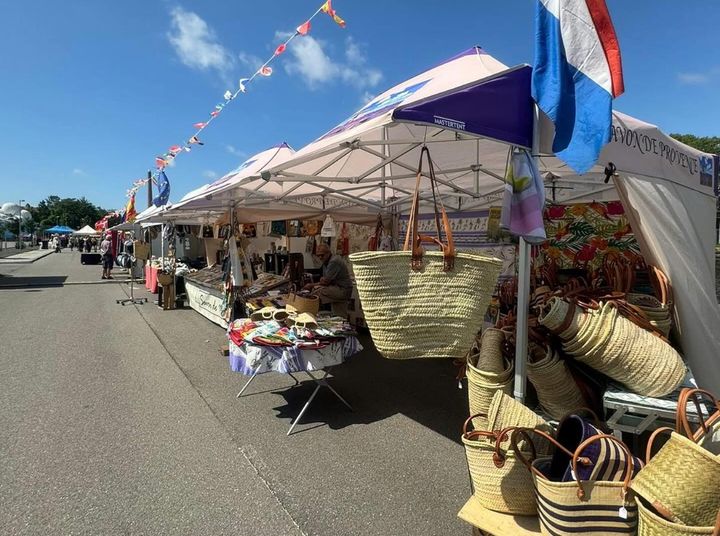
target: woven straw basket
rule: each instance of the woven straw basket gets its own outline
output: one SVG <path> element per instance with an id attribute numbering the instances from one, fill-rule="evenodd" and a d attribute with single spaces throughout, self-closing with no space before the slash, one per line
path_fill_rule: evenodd
<path id="1" fill-rule="evenodd" d="M 539 359 L 531 360 L 527 363 L 527 377 L 534 387 L 541 406 L 552 418 L 559 419 L 573 411 L 586 405 L 581 392 L 570 372 L 565 361 L 560 359 L 559 355 L 551 348 L 547 349 L 536 347 L 536 352 L 545 355 Z"/>
<path id="2" fill-rule="evenodd" d="M 550 481 L 545 475 L 550 465 L 551 458 L 539 458 L 530 464 L 526 457 L 518 448 L 519 435 L 529 439 L 525 429 L 513 433 L 512 446 L 520 460 L 529 465 L 536 490 L 541 533 L 547 536 L 574 536 L 580 533 L 593 536 L 606 536 L 613 533 L 634 534 L 637 523 L 637 506 L 628 499 L 627 493 L 633 469 L 633 458 L 626 446 L 612 436 L 600 434 L 591 437 L 580 444 L 573 454 L 551 439 L 547 438 L 572 457 L 573 475 L 578 475 L 578 463 L 582 452 L 595 441 L 604 440 L 612 441 L 621 449 L 625 451 L 627 463 L 625 468 L 623 481 L 604 481 L 596 480 L 561 482 Z M 619 514 L 624 510 L 624 515 Z"/>
<path id="3" fill-rule="evenodd" d="M 552 332 L 557 334 L 564 340 L 572 339 L 576 335 L 583 324 L 585 317 L 581 309 L 570 303 L 558 297 L 553 297 L 548 302 L 546 307 L 538 318 L 538 322 Z M 567 329 L 561 329 L 566 322 L 569 322 Z"/>
<path id="4" fill-rule="evenodd" d="M 158 283 L 162 286 L 168 286 L 174 284 L 175 278 L 174 274 L 168 273 L 158 272 L 157 279 Z"/>
<path id="5" fill-rule="evenodd" d="M 697 526 L 690 526 L 672 522 L 666 520 L 657 515 L 644 505 L 641 500 L 636 499 L 639 517 L 638 532 L 638 536 L 676 536 L 705 535 L 720 536 L 720 513 L 719 511 L 715 525 L 703 527 Z"/>
<path id="6" fill-rule="evenodd" d="M 481 345 L 477 357 L 477 364 L 475 365 L 479 370 L 490 373 L 498 374 L 502 374 L 506 369 L 502 353 L 502 349 L 506 336 L 505 332 L 496 328 L 488 328 L 482 333 L 481 340 Z"/>
<path id="7" fill-rule="evenodd" d="M 359 294 L 366 321 L 377 349 L 384 357 L 393 359 L 432 358 L 463 358 L 480 328 L 501 268 L 501 260 L 472 253 L 456 253 L 454 271 L 443 271 L 443 254 L 439 252 L 426 252 L 423 257 L 423 268 L 418 271 L 411 270 L 411 252 L 361 252 L 350 255 Z"/>
<path id="8" fill-rule="evenodd" d="M 471 415 L 480 414 L 488 414 L 491 402 L 496 392 L 501 391 L 508 394 L 512 393 L 514 376 L 513 378 L 514 366 L 508 360 L 504 360 L 506 369 L 501 374 L 495 374 L 482 371 L 478 369 L 468 362 L 466 372 L 468 383 L 468 395 L 469 411 Z M 482 418 L 474 423 L 481 427 Z"/>
<path id="9" fill-rule="evenodd" d="M 554 433 L 553 428 L 541 417 L 529 408 L 502 391 L 497 391 L 493 397 L 487 415 L 487 430 L 497 431 L 516 427 L 531 428 L 540 430 L 551 435 Z M 541 438 L 533 442 L 536 452 L 541 455 L 549 454 L 552 450 L 552 445 L 547 441 Z M 521 450 L 526 450 L 524 444 L 520 444 Z"/>
<path id="10" fill-rule="evenodd" d="M 675 522 L 700 527 L 712 525 L 720 508 L 720 459 L 691 440 L 673 431 L 670 439 L 637 475 L 631 488 L 664 516 Z M 655 431 L 648 444 L 648 454 L 656 435 L 668 428 Z"/>
<path id="11" fill-rule="evenodd" d="M 318 296 L 301 296 L 294 293 L 290 293 L 285 298 L 285 303 L 295 308 L 298 313 L 308 313 L 314 315 L 318 315 L 320 303 Z"/>
<path id="12" fill-rule="evenodd" d="M 531 477 L 513 451 L 508 449 L 508 430 L 497 433 L 485 431 L 467 431 L 468 424 L 479 416 L 475 415 L 466 421 L 463 431 L 462 440 L 465 450 L 474 496 L 484 507 L 494 511 L 511 514 L 532 515 L 536 514 L 536 502 Z M 504 448 L 501 443 L 506 443 Z"/>
<path id="13" fill-rule="evenodd" d="M 632 391 L 645 396 L 664 396 L 672 392 L 682 383 L 687 371 L 681 357 L 668 343 L 620 315 L 612 304 L 606 303 L 601 309 L 588 313 L 587 318 L 574 338 L 566 342 L 563 346 L 566 352 L 585 364 L 624 384 Z"/>

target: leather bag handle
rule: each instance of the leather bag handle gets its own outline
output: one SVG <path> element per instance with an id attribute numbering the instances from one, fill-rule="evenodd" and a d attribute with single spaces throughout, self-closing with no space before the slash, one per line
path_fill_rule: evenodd
<path id="1" fill-rule="evenodd" d="M 681 392 L 678 402 L 676 417 L 676 432 L 684 435 L 695 442 L 699 441 L 710 431 L 710 427 L 716 422 L 720 421 L 720 403 L 713 394 L 706 390 L 691 388 L 685 388 Z M 693 431 L 687 415 L 687 404 L 691 400 L 697 409 L 700 423 L 700 429 Z M 701 397 L 708 399 L 717 410 L 709 416 L 706 420 L 703 418 L 702 407 L 700 400 Z"/>
<path id="2" fill-rule="evenodd" d="M 623 501 L 627 496 L 633 473 L 634 465 L 634 458 L 625 444 L 620 441 L 614 436 L 607 434 L 597 434 L 587 439 L 580 444 L 575 451 L 572 458 L 572 472 L 578 485 L 577 495 L 580 500 L 584 500 L 585 496 L 585 492 L 578 474 L 577 466 L 578 462 L 581 458 L 579 455 L 585 448 L 594 442 L 602 439 L 606 439 L 615 442 L 624 452 L 626 456 L 626 469 L 623 481 L 622 495 Z"/>
<path id="3" fill-rule="evenodd" d="M 413 197 L 403 251 L 412 251 L 412 257 L 411 266 L 413 270 L 420 270 L 422 266 L 423 249 L 422 242 L 431 242 L 439 245 L 443 253 L 444 261 L 443 271 L 450 271 L 454 269 L 455 250 L 454 241 L 449 220 L 441 199 L 439 211 L 436 190 L 436 181 L 434 167 L 428 147 L 424 146 L 421 151 Z M 422 175 L 423 161 L 425 155 L 429 166 L 429 174 L 434 201 L 434 216 L 437 234 L 436 238 L 420 235 L 418 229 L 420 202 L 420 183 Z M 441 220 L 447 243 L 443 243 L 441 231 Z"/>

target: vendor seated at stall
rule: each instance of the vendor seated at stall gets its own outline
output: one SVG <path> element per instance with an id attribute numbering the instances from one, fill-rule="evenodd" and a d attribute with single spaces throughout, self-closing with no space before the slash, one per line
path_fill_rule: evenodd
<path id="1" fill-rule="evenodd" d="M 346 263 L 340 256 L 332 254 L 330 249 L 326 244 L 321 244 L 317 247 L 316 254 L 322 261 L 322 276 L 319 283 L 312 283 L 305 286 L 304 290 L 312 290 L 312 294 L 318 297 L 323 304 L 330 303 L 334 315 L 347 318 L 349 301 L 352 293 L 352 283 Z"/>

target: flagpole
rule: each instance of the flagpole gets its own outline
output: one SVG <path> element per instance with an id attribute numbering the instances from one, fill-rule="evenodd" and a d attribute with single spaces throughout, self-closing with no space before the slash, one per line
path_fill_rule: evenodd
<path id="1" fill-rule="evenodd" d="M 524 238 L 520 236 L 519 247 L 518 273 L 517 319 L 516 334 L 515 365 L 514 398 L 524 404 L 526 395 L 526 370 L 528 351 L 529 304 L 531 277 L 530 265 L 531 261 L 531 246 Z M 539 109 L 537 105 L 533 104 L 532 158 L 539 165 Z"/>
<path id="2" fill-rule="evenodd" d="M 147 200 L 147 208 L 150 208 L 152 205 L 152 171 L 148 169 L 147 176 L 147 184 L 148 188 L 147 193 L 148 193 Z"/>

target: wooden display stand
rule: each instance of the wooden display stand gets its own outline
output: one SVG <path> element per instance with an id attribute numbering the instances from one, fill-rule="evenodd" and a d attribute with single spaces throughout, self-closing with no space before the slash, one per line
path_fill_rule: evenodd
<path id="1" fill-rule="evenodd" d="M 508 536 L 528 536 L 541 534 L 539 526 L 539 522 L 537 516 L 525 516 L 505 514 L 500 513 L 489 510 L 481 505 L 473 495 L 463 507 L 458 514 L 459 518 L 473 526 L 473 535 Z"/>

